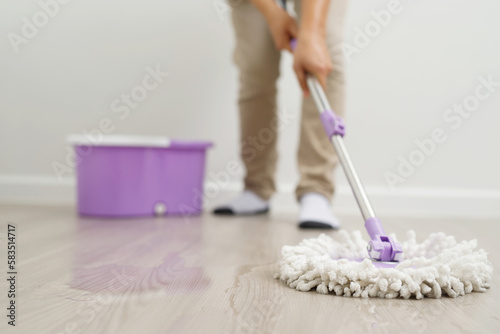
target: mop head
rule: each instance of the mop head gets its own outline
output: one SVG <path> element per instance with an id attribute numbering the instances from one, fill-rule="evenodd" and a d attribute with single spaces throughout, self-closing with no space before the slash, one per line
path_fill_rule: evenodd
<path id="1" fill-rule="evenodd" d="M 493 268 L 487 257 L 487 253 L 482 249 L 477 249 L 477 240 L 457 242 L 454 237 L 439 233 L 432 234 L 421 243 L 417 243 L 414 231 L 408 232 L 408 241 L 401 242 L 404 259 L 394 268 L 377 268 L 367 256 L 367 242 L 363 239 L 360 231 L 349 232 L 339 231 L 335 240 L 322 233 L 318 238 L 306 239 L 296 246 L 283 246 L 280 265 L 280 272 L 275 274 L 275 278 L 279 278 L 290 287 L 302 291 L 308 291 L 315 288 L 318 293 L 327 294 L 333 291 L 338 296 L 394 298 L 401 297 L 407 299 L 414 296 L 417 300 L 425 297 L 438 298 L 445 295 L 455 297 L 476 291 L 483 292 L 489 287 Z"/>

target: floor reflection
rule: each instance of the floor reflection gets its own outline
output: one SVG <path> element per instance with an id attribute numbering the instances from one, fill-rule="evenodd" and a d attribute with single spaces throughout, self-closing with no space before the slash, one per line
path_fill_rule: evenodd
<path id="1" fill-rule="evenodd" d="M 391 320 L 396 309 L 398 313 L 405 314 L 405 329 L 417 333 L 426 333 L 434 327 L 434 324 L 440 320 L 444 312 L 450 307 L 448 303 L 452 303 L 453 307 L 458 306 L 461 308 L 473 307 L 471 301 L 472 295 L 468 295 L 457 298 L 450 298 L 446 297 L 439 299 L 426 299 L 418 301 L 414 299 L 407 300 L 399 299 L 392 300 L 386 299 L 352 299 L 356 306 L 356 314 L 360 315 L 356 321 L 360 321 L 364 326 L 367 332 L 378 330 L 401 330 L 401 328 L 394 328 L 395 324 Z"/>
<path id="2" fill-rule="evenodd" d="M 77 219 L 76 238 L 76 247 L 70 286 L 75 289 L 91 292 L 120 293 L 129 293 L 162 289 L 165 293 L 194 292 L 206 289 L 210 283 L 208 278 L 204 275 L 202 246 L 203 236 L 203 226 L 202 217 L 190 217 L 186 220 L 182 217 L 167 217 L 165 218 L 116 219 L 101 219 L 81 218 Z"/>

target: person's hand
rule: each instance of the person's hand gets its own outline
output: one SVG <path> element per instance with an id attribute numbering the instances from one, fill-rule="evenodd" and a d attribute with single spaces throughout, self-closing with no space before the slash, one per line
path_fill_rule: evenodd
<path id="1" fill-rule="evenodd" d="M 309 96 L 309 90 L 306 81 L 306 74 L 314 75 L 325 89 L 326 84 L 326 80 L 328 73 L 332 71 L 333 67 L 326 44 L 326 40 L 324 35 L 318 33 L 306 32 L 301 31 L 298 39 L 296 48 L 294 51 L 294 62 L 293 67 L 304 95 Z"/>
<path id="2" fill-rule="evenodd" d="M 291 51 L 290 42 L 293 39 L 297 37 L 298 30 L 296 22 L 286 11 L 281 8 L 277 7 L 268 15 L 267 20 L 270 31 L 276 47 L 279 50 L 286 50 Z"/>

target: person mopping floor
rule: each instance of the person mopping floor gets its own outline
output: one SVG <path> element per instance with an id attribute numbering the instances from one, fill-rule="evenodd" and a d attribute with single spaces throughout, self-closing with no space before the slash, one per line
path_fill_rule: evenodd
<path id="1" fill-rule="evenodd" d="M 215 209 L 214 214 L 249 215 L 266 213 L 269 209 L 269 200 L 276 190 L 274 176 L 277 162 L 276 135 L 264 143 L 254 143 L 260 131 L 271 127 L 276 118 L 276 83 L 279 76 L 279 67 L 281 50 L 291 50 L 290 41 L 297 38 L 297 45 L 294 51 L 294 70 L 304 94 L 298 155 L 298 166 L 300 177 L 296 190 L 296 197 L 300 204 L 299 227 L 304 228 L 340 228 L 339 220 L 332 214 L 331 201 L 334 192 L 333 171 L 338 163 L 338 158 L 324 130 L 314 103 L 311 99 L 306 82 L 306 72 L 314 75 L 325 89 L 328 100 L 337 114 L 343 117 L 345 96 L 344 69 L 341 48 L 344 18 L 348 0 L 294 0 L 293 5 L 298 17 L 298 22 L 273 0 L 244 0 L 232 9 L 232 18 L 236 39 L 234 59 L 239 71 L 240 88 L 239 93 L 241 156 L 246 168 L 245 189 L 242 194 L 230 202 Z"/>

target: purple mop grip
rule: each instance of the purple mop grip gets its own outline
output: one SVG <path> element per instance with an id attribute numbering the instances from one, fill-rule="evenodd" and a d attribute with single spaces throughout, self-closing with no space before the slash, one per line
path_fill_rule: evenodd
<path id="1" fill-rule="evenodd" d="M 368 245 L 368 252 L 371 259 L 376 261 L 391 262 L 400 262 L 402 254 L 402 249 L 401 244 L 395 241 L 392 237 L 387 236 L 379 219 L 375 217 L 371 217 L 365 221 L 365 227 L 371 239 Z"/>
<path id="2" fill-rule="evenodd" d="M 324 110 L 320 115 L 320 117 L 323 127 L 329 138 L 335 135 L 339 135 L 343 137 L 345 134 L 345 125 L 343 119 L 337 115 L 331 110 Z"/>

